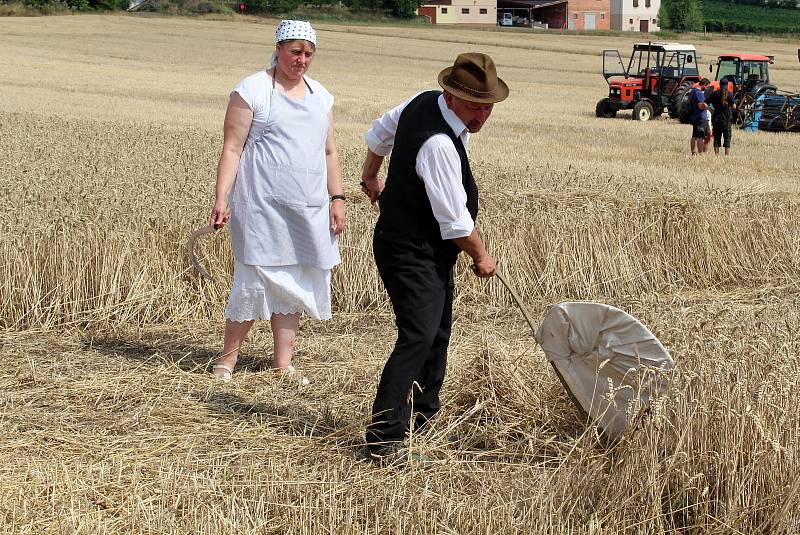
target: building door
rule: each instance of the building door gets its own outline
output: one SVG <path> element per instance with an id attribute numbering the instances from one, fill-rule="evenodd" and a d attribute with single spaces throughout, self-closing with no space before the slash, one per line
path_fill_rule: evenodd
<path id="1" fill-rule="evenodd" d="M 584 30 L 596 30 L 596 13 L 584 13 Z"/>
<path id="2" fill-rule="evenodd" d="M 430 24 L 436 24 L 437 6 L 427 6 L 425 7 L 419 7 L 416 13 L 420 16 L 423 16 L 429 19 Z"/>
<path id="3" fill-rule="evenodd" d="M 649 30 L 648 20 L 647 19 L 643 19 L 641 20 L 640 21 L 640 32 L 648 32 Z"/>

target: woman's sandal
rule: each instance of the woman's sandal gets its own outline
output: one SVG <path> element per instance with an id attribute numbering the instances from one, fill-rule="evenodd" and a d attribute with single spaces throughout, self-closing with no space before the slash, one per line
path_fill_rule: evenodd
<path id="1" fill-rule="evenodd" d="M 228 382 L 232 380 L 233 370 L 232 368 L 224 364 L 213 364 L 212 367 L 212 376 L 224 382 Z M 213 372 L 218 369 L 224 370 L 222 374 L 217 374 Z"/>
<path id="2" fill-rule="evenodd" d="M 278 368 L 272 368 L 273 373 L 277 375 L 282 378 L 297 380 L 301 386 L 305 386 L 311 383 L 310 382 L 309 379 L 301 374 L 293 365 L 289 365 L 286 369 Z"/>

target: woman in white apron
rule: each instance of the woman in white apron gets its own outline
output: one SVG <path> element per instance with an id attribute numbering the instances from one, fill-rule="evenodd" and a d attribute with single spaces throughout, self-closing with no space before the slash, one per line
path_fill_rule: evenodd
<path id="1" fill-rule="evenodd" d="M 256 319 L 269 319 L 273 332 L 274 350 L 272 366 L 276 372 L 293 375 L 292 353 L 301 313 L 323 320 L 331 318 L 330 271 L 340 260 L 336 236 L 342 232 L 346 223 L 339 162 L 335 144 L 332 117 L 333 98 L 321 84 L 305 76 L 315 54 L 316 34 L 308 22 L 283 20 L 276 29 L 276 47 L 271 66 L 242 80 L 232 92 L 224 123 L 224 144 L 217 171 L 216 200 L 209 222 L 219 227 L 229 223 L 235 261 L 233 285 L 225 313 L 226 323 L 223 353 L 212 367 L 213 375 L 226 381 L 231 378 L 241 345 Z"/>

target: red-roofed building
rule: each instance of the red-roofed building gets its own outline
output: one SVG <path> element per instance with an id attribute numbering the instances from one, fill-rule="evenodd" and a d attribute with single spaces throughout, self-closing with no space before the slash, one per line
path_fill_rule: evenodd
<path id="1" fill-rule="evenodd" d="M 466 24 L 515 26 L 586 31 L 615 29 L 619 30 L 651 32 L 659 30 L 657 16 L 661 0 L 429 0 L 416 11 L 422 16 L 426 16 L 432 24 Z"/>
<path id="2" fill-rule="evenodd" d="M 585 30 L 610 30 L 611 14 L 611 0 L 497 0 L 498 14 L 502 19 L 505 13 L 511 13 L 513 18 L 514 26 L 530 26 L 554 29 Z"/>
<path id="3" fill-rule="evenodd" d="M 511 14 L 513 26 L 525 26 L 560 29 L 567 28 L 568 0 L 497 0 L 498 12 L 498 17 L 502 18 L 506 14 Z"/>
<path id="4" fill-rule="evenodd" d="M 608 30 L 611 26 L 611 0 L 569 0 L 567 29 L 574 30 Z"/>
<path id="5" fill-rule="evenodd" d="M 428 0 L 425 5 L 418 8 L 417 14 L 428 18 L 432 24 L 458 24 L 491 25 L 497 24 L 497 5 L 496 0 Z"/>
<path id="6" fill-rule="evenodd" d="M 639 32 L 654 32 L 659 30 L 658 12 L 661 4 L 661 0 L 611 0 L 611 29 L 617 30 Z"/>

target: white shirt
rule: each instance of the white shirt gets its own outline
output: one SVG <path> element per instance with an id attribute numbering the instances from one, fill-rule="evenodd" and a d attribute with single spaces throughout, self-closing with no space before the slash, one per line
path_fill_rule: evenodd
<path id="1" fill-rule="evenodd" d="M 424 142 L 417 155 L 415 169 L 424 184 L 434 216 L 439 224 L 441 236 L 445 240 L 470 236 L 473 230 L 474 223 L 466 206 L 467 196 L 462 183 L 461 161 L 453 141 L 445 134 L 436 134 Z M 380 156 L 386 156 L 391 153 L 400 116 L 407 105 L 421 93 L 419 93 L 410 99 L 386 113 L 374 121 L 372 127 L 365 135 L 366 142 L 371 151 Z M 443 96 L 438 97 L 438 106 L 446 122 L 467 149 L 469 133 L 464 124 L 453 111 L 448 108 Z"/>

